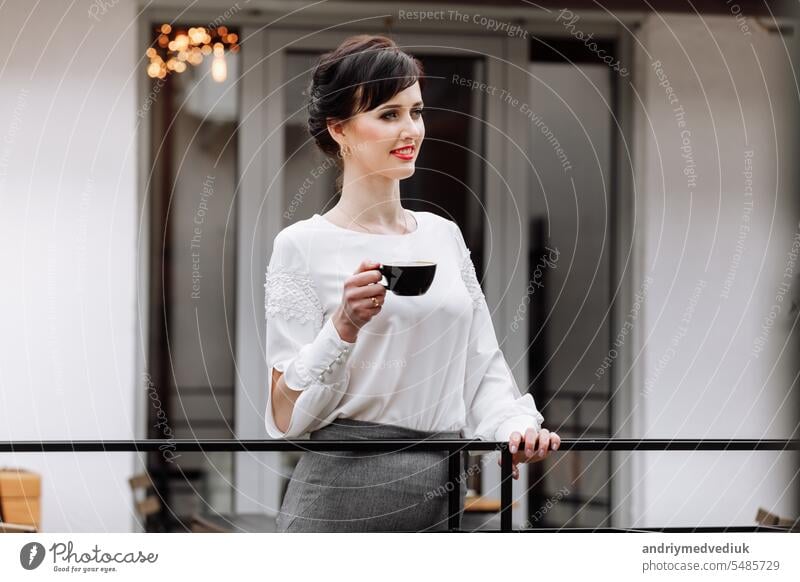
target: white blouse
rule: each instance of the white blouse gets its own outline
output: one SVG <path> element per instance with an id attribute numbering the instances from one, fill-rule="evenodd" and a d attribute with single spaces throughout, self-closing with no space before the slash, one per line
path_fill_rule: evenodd
<path id="1" fill-rule="evenodd" d="M 521 395 L 497 341 L 490 314 L 467 247 L 457 223 L 428 212 L 412 212 L 418 228 L 406 234 L 372 234 L 339 227 L 318 214 L 284 228 L 275 238 L 265 282 L 267 383 L 266 430 L 272 438 L 299 438 L 340 418 L 394 425 L 425 431 L 461 431 L 465 438 L 507 441 L 514 430 L 540 429 L 543 419 L 530 394 Z M 398 296 L 388 290 L 382 309 L 360 330 L 355 343 L 342 340 L 330 318 L 342 301 L 344 283 L 365 259 L 390 264 L 392 259 L 434 261 L 437 265 L 434 281 L 426 294 L 419 296 Z M 283 373 L 287 386 L 302 392 L 296 401 L 287 432 L 278 429 L 272 412 L 272 367 Z"/>

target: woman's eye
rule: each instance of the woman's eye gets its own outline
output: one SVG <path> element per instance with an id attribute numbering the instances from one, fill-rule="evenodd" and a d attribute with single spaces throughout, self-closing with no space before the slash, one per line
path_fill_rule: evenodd
<path id="1" fill-rule="evenodd" d="M 393 111 L 390 111 L 383 115 L 382 118 L 387 119 L 391 116 L 395 116 L 397 112 Z M 422 116 L 423 112 L 423 109 L 415 109 L 411 111 L 418 116 Z"/>

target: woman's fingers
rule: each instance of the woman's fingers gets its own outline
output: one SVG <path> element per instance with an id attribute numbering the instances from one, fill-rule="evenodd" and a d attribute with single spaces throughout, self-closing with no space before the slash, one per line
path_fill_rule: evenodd
<path id="1" fill-rule="evenodd" d="M 519 471 L 517 465 L 519 462 L 517 451 L 519 450 L 519 446 L 523 436 L 518 432 L 514 431 L 509 438 L 509 451 L 512 455 L 512 476 L 515 480 L 519 478 Z M 498 464 L 502 465 L 502 455 L 498 459 Z"/>
<path id="2" fill-rule="evenodd" d="M 355 274 L 347 279 L 344 285 L 342 302 L 345 315 L 355 325 L 360 328 L 367 323 L 380 312 L 386 300 L 386 290 L 383 285 L 377 284 L 381 279 L 382 275 L 376 268 L 380 264 L 369 261 L 363 261 L 359 266 Z"/>
<path id="3" fill-rule="evenodd" d="M 386 288 L 377 284 L 382 277 L 378 271 L 368 271 L 357 276 L 350 280 L 351 285 L 347 289 L 348 298 L 358 299 L 380 294 L 385 294 Z"/>
<path id="4" fill-rule="evenodd" d="M 530 428 L 525 431 L 523 449 L 519 449 L 522 439 L 522 435 L 518 432 L 513 432 L 509 439 L 509 450 L 512 454 L 512 475 L 514 479 L 519 479 L 519 473 L 518 464 L 528 462 L 533 463 L 538 462 L 547 458 L 550 450 L 558 450 L 561 443 L 561 438 L 557 433 L 551 432 L 547 429 L 542 429 L 538 431 L 534 428 Z M 498 465 L 502 465 L 502 458 L 500 455 L 497 460 Z"/>
<path id="5" fill-rule="evenodd" d="M 535 448 L 537 434 L 535 428 L 528 428 L 525 433 L 525 455 L 527 459 L 533 457 Z"/>
<path id="6" fill-rule="evenodd" d="M 543 428 L 539 431 L 538 438 L 538 456 L 542 459 L 546 457 L 549 451 L 549 440 L 550 434 L 549 430 Z"/>
<path id="7" fill-rule="evenodd" d="M 380 263 L 375 261 L 367 260 L 363 260 L 359 265 L 353 275 L 357 275 L 364 272 L 380 267 Z"/>
<path id="8" fill-rule="evenodd" d="M 381 265 L 377 262 L 364 260 L 359 266 L 353 275 L 347 278 L 344 284 L 341 307 L 343 315 L 356 327 L 360 329 L 379 313 L 385 300 L 386 289 L 378 283 L 382 277 L 378 269 Z"/>
<path id="9" fill-rule="evenodd" d="M 516 454 L 512 459 L 512 476 L 515 480 L 519 478 L 519 472 L 518 465 L 520 462 L 520 460 L 516 458 L 517 456 Z M 502 466 L 501 457 L 498 457 L 497 462 L 499 466 Z"/>
<path id="10" fill-rule="evenodd" d="M 350 289 L 346 291 L 346 297 L 355 305 L 364 309 L 370 310 L 373 314 L 380 310 L 380 307 L 385 303 L 387 290 L 382 285 L 374 284 L 370 284 L 363 286 Z"/>

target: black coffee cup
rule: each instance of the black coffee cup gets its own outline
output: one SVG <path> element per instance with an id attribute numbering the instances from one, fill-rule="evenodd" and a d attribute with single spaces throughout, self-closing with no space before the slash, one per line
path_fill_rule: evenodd
<path id="1" fill-rule="evenodd" d="M 427 292 L 433 282 L 436 270 L 436 263 L 428 261 L 393 261 L 389 264 L 380 264 L 379 270 L 387 282 L 381 280 L 380 284 L 397 295 L 406 296 L 419 296 Z"/>

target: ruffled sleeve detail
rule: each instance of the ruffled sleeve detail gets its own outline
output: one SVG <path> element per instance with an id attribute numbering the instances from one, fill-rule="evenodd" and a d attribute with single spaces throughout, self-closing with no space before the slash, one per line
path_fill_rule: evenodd
<path id="1" fill-rule="evenodd" d="M 473 304 L 473 308 L 476 309 L 480 307 L 485 298 L 482 288 L 477 278 L 476 271 L 471 256 L 471 252 L 467 247 L 460 229 L 457 224 L 451 221 L 452 234 L 456 242 L 458 248 L 461 263 L 460 268 L 461 277 Z"/>
<path id="2" fill-rule="evenodd" d="M 275 316 L 288 320 L 296 319 L 303 323 L 309 322 L 313 324 L 315 329 L 320 330 L 323 323 L 324 311 L 317 293 L 311 276 L 305 272 L 287 270 L 283 267 L 270 265 L 266 275 L 265 290 L 265 311 L 266 319 Z"/>
<path id="3" fill-rule="evenodd" d="M 466 249 L 466 254 L 463 256 L 461 268 L 461 275 L 468 292 L 473 302 L 473 309 L 480 307 L 482 301 L 486 300 L 480 284 L 477 278 L 476 271 L 473 263 L 471 259 L 471 252 Z"/>

